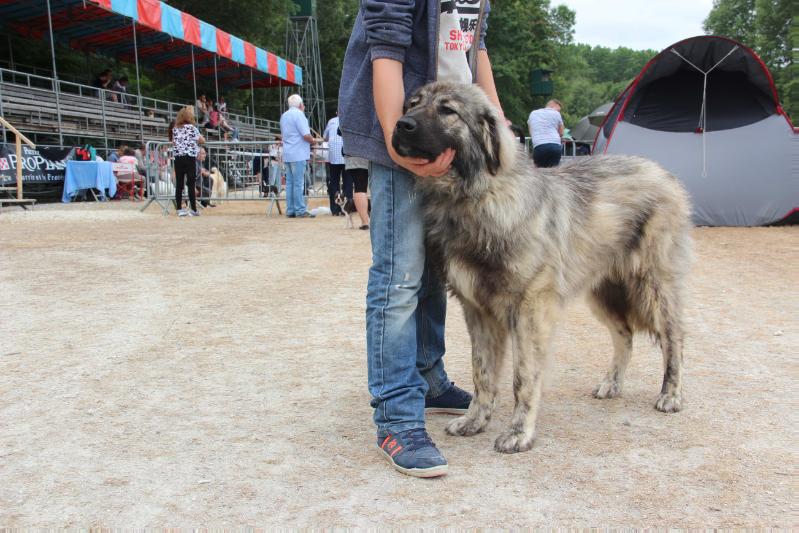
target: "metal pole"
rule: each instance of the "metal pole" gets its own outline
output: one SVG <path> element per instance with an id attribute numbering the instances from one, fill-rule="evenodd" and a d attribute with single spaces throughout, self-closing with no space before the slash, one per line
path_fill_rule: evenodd
<path id="1" fill-rule="evenodd" d="M 256 135 L 255 112 L 255 105 L 254 90 L 253 71 L 254 70 L 250 69 L 250 78 L 251 94 L 252 114 L 253 136 L 253 140 L 256 141 Z"/>
<path id="2" fill-rule="evenodd" d="M 101 107 L 103 130 L 104 142 L 106 150 L 106 159 L 108 155 L 108 150 L 109 146 L 108 145 L 107 124 L 106 117 L 105 100 L 104 95 L 101 99 Z"/>
<path id="3" fill-rule="evenodd" d="M 219 89 L 218 80 L 217 61 L 217 57 L 218 56 L 214 55 L 214 67 L 215 87 L 216 95 L 215 102 L 219 102 Z"/>
<path id="4" fill-rule="evenodd" d="M 20 135 L 17 131 L 16 138 L 16 175 L 17 197 L 18 200 L 22 200 L 23 190 L 23 161 L 22 157 L 21 146 L 22 142 L 20 138 Z"/>
<path id="5" fill-rule="evenodd" d="M 11 70 L 15 70 L 15 65 L 13 53 L 12 39 L 10 33 L 7 35 L 9 51 L 10 68 Z"/>
<path id="6" fill-rule="evenodd" d="M 193 87 L 194 95 L 194 101 L 196 106 L 197 98 L 197 93 L 196 74 L 195 63 L 194 46 L 192 43 L 191 48 L 192 70 Z"/>
<path id="7" fill-rule="evenodd" d="M 2 71 L 0 71 L 0 117 L 4 116 L 3 104 L 2 99 Z M 5 143 L 6 141 L 6 128 L 4 122 L 2 125 L 2 137 L 0 140 L 0 142 Z"/>
<path id="8" fill-rule="evenodd" d="M 56 98 L 59 144 L 63 146 L 63 137 L 61 117 L 60 98 L 59 94 L 60 90 L 60 85 L 58 81 L 58 77 L 56 63 L 53 29 L 51 11 L 50 0 L 46 0 L 49 30 L 53 75 L 55 94 Z"/>
<path id="9" fill-rule="evenodd" d="M 140 134 L 141 143 L 144 143 L 143 124 L 142 101 L 141 94 L 140 77 L 138 53 L 136 25 L 135 20 L 131 19 L 133 32 L 134 52 L 136 70 L 137 84 L 138 112 L 139 116 Z"/>

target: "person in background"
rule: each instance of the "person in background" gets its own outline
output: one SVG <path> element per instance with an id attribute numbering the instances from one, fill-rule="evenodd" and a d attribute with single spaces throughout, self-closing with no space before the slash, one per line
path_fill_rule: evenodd
<path id="1" fill-rule="evenodd" d="M 137 160 L 138 168 L 140 174 L 144 176 L 149 178 L 148 171 L 148 166 L 145 160 L 146 147 L 143 143 L 135 149 L 135 156 Z"/>
<path id="2" fill-rule="evenodd" d="M 207 126 L 213 129 L 217 129 L 223 132 L 223 137 L 225 141 L 228 141 L 230 137 L 230 134 L 233 130 L 229 125 L 221 113 L 214 106 L 209 113 L 209 120 Z"/>
<path id="3" fill-rule="evenodd" d="M 110 69 L 106 69 L 99 74 L 92 84 L 92 86 L 98 89 L 98 98 L 108 98 L 105 93 L 110 87 L 112 76 L 112 72 Z"/>
<path id="4" fill-rule="evenodd" d="M 201 198 L 200 202 L 203 207 L 216 207 L 216 205 L 212 203 L 210 199 L 213 193 L 213 189 L 209 165 L 207 158 L 207 152 L 204 147 L 200 147 L 197 159 L 197 164 L 198 188 Z"/>
<path id="5" fill-rule="evenodd" d="M 205 143 L 205 139 L 200 133 L 196 126 L 196 121 L 194 115 L 194 107 L 186 106 L 179 111 L 172 131 L 174 163 L 175 168 L 176 184 L 175 188 L 177 213 L 179 217 L 192 216 L 200 216 L 197 210 L 195 185 L 197 174 L 197 159 L 200 149 L 199 144 Z M 182 198 L 184 183 L 188 189 L 191 210 L 188 211 L 182 208 Z"/>
<path id="6" fill-rule="evenodd" d="M 107 159 L 107 161 L 114 163 L 119 161 L 121 155 L 124 147 L 120 145 L 117 149 L 109 151 Z"/>
<path id="7" fill-rule="evenodd" d="M 426 412 L 465 413 L 473 397 L 450 381 L 444 367 L 444 336 L 447 295 L 437 270 L 426 254 L 420 198 L 414 192 L 417 177 L 442 176 L 448 172 L 456 154 L 449 148 L 433 160 L 399 156 L 390 142 L 397 123 L 402 116 L 405 99 L 430 80 L 468 84 L 476 82 L 502 115 L 485 41 L 489 6 L 487 0 L 393 2 L 362 0 L 345 55 L 339 92 L 340 123 L 345 154 L 365 158 L 370 162 L 372 205 L 370 227 L 372 258 L 366 294 L 366 335 L 369 390 L 377 434 L 376 445 L 396 470 L 411 476 L 430 477 L 445 475 L 449 465 L 426 431 Z"/>
<path id="8" fill-rule="evenodd" d="M 368 174 L 369 162 L 364 158 L 345 156 L 345 174 L 353 189 L 355 194 L 351 193 L 355 206 L 362 223 L 359 230 L 369 230 L 369 216 L 367 190 L 368 186 Z"/>
<path id="9" fill-rule="evenodd" d="M 286 169 L 286 217 L 291 218 L 315 218 L 307 210 L 305 199 L 303 194 L 306 168 L 310 155 L 310 147 L 315 140 L 311 133 L 308 120 L 304 113 L 304 105 L 301 97 L 297 94 L 292 94 L 287 98 L 288 110 L 282 114 L 280 121 L 281 135 L 283 142 L 283 159 Z"/>
<path id="10" fill-rule="evenodd" d="M 111 98 L 114 102 L 118 102 L 124 105 L 128 104 L 127 103 L 127 98 L 128 76 L 123 76 L 116 80 L 115 80 L 111 86 Z"/>
<path id="11" fill-rule="evenodd" d="M 208 100 L 205 94 L 201 94 L 195 103 L 197 110 L 197 120 L 201 127 L 205 127 L 204 125 L 209 121 L 209 115 Z"/>
<path id="12" fill-rule="evenodd" d="M 223 96 L 219 96 L 219 100 L 216 105 L 217 109 L 218 112 L 222 114 L 223 118 L 226 115 L 227 111 L 227 105 Z"/>
<path id="13" fill-rule="evenodd" d="M 557 166 L 560 162 L 562 151 L 561 141 L 564 130 L 564 126 L 560 112 L 562 106 L 558 100 L 553 99 L 547 102 L 544 108 L 532 111 L 528 118 L 528 124 L 533 147 L 533 159 L 536 166 L 544 168 Z"/>
<path id="14" fill-rule="evenodd" d="M 271 179 L 270 175 L 272 163 L 271 165 L 270 146 L 263 146 L 260 151 L 260 155 L 253 156 L 252 165 L 253 175 L 258 178 L 260 183 L 259 190 L 259 195 L 263 197 L 268 197 L 273 190 L 271 188 Z"/>
<path id="15" fill-rule="evenodd" d="M 119 150 L 122 154 L 119 158 L 118 163 L 129 165 L 134 169 L 133 173 L 127 172 L 121 172 L 117 178 L 118 182 L 127 182 L 134 181 L 133 185 L 134 189 L 140 186 L 143 187 L 144 181 L 138 166 L 138 162 L 135 155 L 135 150 L 128 146 L 122 146 Z"/>
<path id="16" fill-rule="evenodd" d="M 331 213 L 334 216 L 344 215 L 341 208 L 335 201 L 336 194 L 340 191 L 342 175 L 345 169 L 345 160 L 342 152 L 343 140 L 340 135 L 339 128 L 338 110 L 336 116 L 330 119 L 327 124 L 323 136 L 324 140 L 328 142 L 327 184 Z"/>

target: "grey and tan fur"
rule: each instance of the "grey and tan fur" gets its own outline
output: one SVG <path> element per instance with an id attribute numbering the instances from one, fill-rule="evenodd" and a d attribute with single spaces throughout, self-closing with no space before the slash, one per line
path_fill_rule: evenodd
<path id="1" fill-rule="evenodd" d="M 647 332 L 661 345 L 665 377 L 654 408 L 664 412 L 677 412 L 682 406 L 683 316 L 683 287 L 691 260 L 689 203 L 686 192 L 674 177 L 652 161 L 636 157 L 612 156 L 587 157 L 555 169 L 536 169 L 479 87 L 437 83 L 424 87 L 407 101 L 406 113 L 398 123 L 391 142 L 400 155 L 433 158 L 449 147 L 456 149 L 453 170 L 441 178 L 419 178 L 417 185 L 426 218 L 428 247 L 441 263 L 450 288 L 462 304 L 472 344 L 472 360 L 475 396 L 465 416 L 452 420 L 445 429 L 452 435 L 472 435 L 482 431 L 490 419 L 497 394 L 497 381 L 509 344 L 512 352 L 515 406 L 510 427 L 495 440 L 495 450 L 512 454 L 532 448 L 541 395 L 543 373 L 556 323 L 567 301 L 585 293 L 596 316 L 609 328 L 614 350 L 609 370 L 593 393 L 598 399 L 620 396 L 635 331 Z"/>

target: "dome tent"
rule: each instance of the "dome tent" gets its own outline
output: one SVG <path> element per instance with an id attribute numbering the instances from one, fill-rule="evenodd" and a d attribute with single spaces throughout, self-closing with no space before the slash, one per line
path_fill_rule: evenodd
<path id="1" fill-rule="evenodd" d="M 583 117 L 577 121 L 571 130 L 573 138 L 577 141 L 587 141 L 592 144 L 596 137 L 599 128 L 607 114 L 615 102 L 610 101 L 593 110 L 590 114 Z"/>
<path id="2" fill-rule="evenodd" d="M 780 105 L 772 77 L 760 58 L 749 48 L 728 38 L 712 36 L 699 36 L 680 41 L 655 56 L 617 99 L 598 133 L 593 153 L 640 155 L 657 161 L 682 181 L 692 198 L 695 224 L 718 226 L 754 226 L 779 222 L 795 212 L 799 203 L 799 136 Z"/>

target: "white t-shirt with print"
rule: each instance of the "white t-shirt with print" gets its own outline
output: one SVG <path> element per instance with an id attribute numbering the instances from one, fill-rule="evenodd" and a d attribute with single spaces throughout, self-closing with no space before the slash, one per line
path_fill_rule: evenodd
<path id="1" fill-rule="evenodd" d="M 472 80 L 472 75 L 468 61 L 468 53 L 479 34 L 477 28 L 481 0 L 442 0 L 439 24 L 438 59 L 437 70 L 437 80 L 470 84 Z"/>

